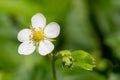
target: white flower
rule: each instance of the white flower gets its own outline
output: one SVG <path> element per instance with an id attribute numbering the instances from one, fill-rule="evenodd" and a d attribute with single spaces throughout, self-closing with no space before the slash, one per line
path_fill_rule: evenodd
<path id="1" fill-rule="evenodd" d="M 46 55 L 52 52 L 54 48 L 54 46 L 52 42 L 50 40 L 51 38 L 55 38 L 59 35 L 60 31 L 60 27 L 59 26 L 56 22 L 52 22 L 47 25 L 46 24 L 46 18 L 41 13 L 37 13 L 37 14 L 33 16 L 31 20 L 32 28 L 30 29 L 24 29 L 19 32 L 17 37 L 20 42 L 22 42 L 22 45 L 21 43 L 18 49 L 19 54 L 27 55 L 32 54 L 35 50 L 36 48 L 41 55 Z"/>

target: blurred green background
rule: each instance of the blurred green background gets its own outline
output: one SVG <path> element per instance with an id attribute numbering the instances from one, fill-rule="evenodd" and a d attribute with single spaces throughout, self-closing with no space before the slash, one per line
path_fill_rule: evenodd
<path id="1" fill-rule="evenodd" d="M 42 56 L 37 53 L 31 54 L 33 55 L 25 56 L 19 55 L 17 50 L 20 43 L 17 39 L 17 35 L 20 30 L 24 28 L 29 28 L 29 27 L 31 23 L 31 17 L 35 14 L 39 12 L 44 14 L 46 16 L 47 22 L 48 23 L 54 21 L 58 22 L 60 24 L 61 28 L 61 33 L 59 37 L 57 39 L 55 43 L 56 47 L 54 52 L 66 49 L 73 50 L 81 49 L 86 51 L 92 54 L 96 59 L 96 67 L 93 71 L 89 71 L 83 70 L 79 68 L 72 68 L 71 70 L 67 69 L 63 69 L 61 64 L 60 63 L 56 64 L 57 68 L 57 74 L 58 80 L 120 80 L 120 0 L 0 0 L 0 80 L 52 80 L 52 74 L 50 62 L 49 58 L 47 57 Z"/>

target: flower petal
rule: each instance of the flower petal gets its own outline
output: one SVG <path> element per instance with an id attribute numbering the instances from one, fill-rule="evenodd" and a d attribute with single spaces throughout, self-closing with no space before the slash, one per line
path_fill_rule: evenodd
<path id="1" fill-rule="evenodd" d="M 30 29 L 24 29 L 19 32 L 17 37 L 20 42 L 28 41 L 30 38 L 30 36 L 32 32 Z"/>
<path id="2" fill-rule="evenodd" d="M 46 37 L 49 38 L 55 38 L 59 35 L 60 31 L 60 27 L 56 22 L 52 22 L 48 24 L 45 28 L 44 32 Z"/>
<path id="3" fill-rule="evenodd" d="M 42 30 L 44 26 L 45 28 L 46 20 L 46 19 L 43 14 L 39 13 L 37 13 L 37 14 L 33 16 L 31 20 L 32 26 L 33 28 L 37 29 L 41 28 Z"/>
<path id="4" fill-rule="evenodd" d="M 44 56 L 45 55 L 46 55 L 52 52 L 54 48 L 53 42 L 52 44 L 50 41 L 46 40 L 42 41 L 41 41 L 38 48 L 39 53 Z"/>
<path id="5" fill-rule="evenodd" d="M 19 54 L 26 55 L 28 55 L 34 52 L 35 48 L 35 45 L 32 43 L 34 42 L 26 41 L 24 42 L 19 46 L 18 50 Z"/>

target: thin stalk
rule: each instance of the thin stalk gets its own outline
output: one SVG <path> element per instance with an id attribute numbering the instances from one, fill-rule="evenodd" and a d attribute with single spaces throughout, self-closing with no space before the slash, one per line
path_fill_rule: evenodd
<path id="1" fill-rule="evenodd" d="M 51 54 L 51 58 L 52 70 L 53 76 L 53 80 L 57 80 L 56 73 L 55 62 L 55 58 L 53 54 Z"/>

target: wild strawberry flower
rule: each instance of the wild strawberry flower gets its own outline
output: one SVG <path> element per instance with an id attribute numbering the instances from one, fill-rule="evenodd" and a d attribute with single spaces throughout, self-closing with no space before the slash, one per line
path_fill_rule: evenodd
<path id="1" fill-rule="evenodd" d="M 60 31 L 60 27 L 56 22 L 52 22 L 47 25 L 46 24 L 46 19 L 43 14 L 39 13 L 35 14 L 31 19 L 31 25 L 32 25 L 31 29 L 24 29 L 19 32 L 17 37 L 20 42 L 22 42 L 19 47 L 18 50 L 19 54 L 27 55 L 31 54 L 36 50 L 38 50 L 39 54 L 44 55 L 46 55 L 52 52 L 54 48 L 54 46 L 52 42 L 51 41 L 52 38 L 56 38 L 59 35 Z"/>

